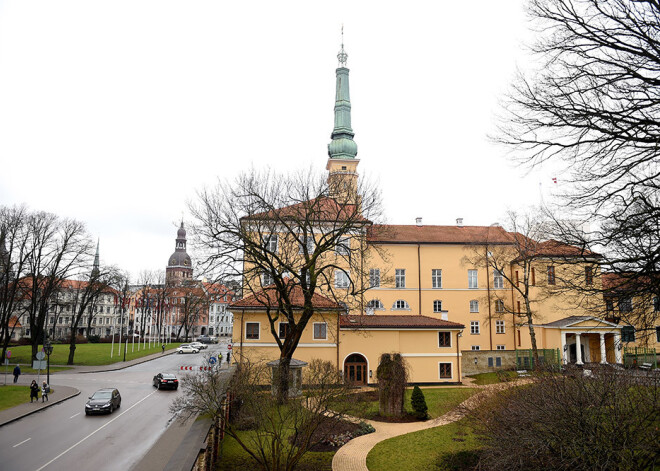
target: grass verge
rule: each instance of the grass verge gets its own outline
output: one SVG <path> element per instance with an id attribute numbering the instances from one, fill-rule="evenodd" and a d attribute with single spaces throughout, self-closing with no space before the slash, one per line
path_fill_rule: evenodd
<path id="1" fill-rule="evenodd" d="M 464 388 L 441 387 L 437 388 L 422 388 L 428 408 L 428 413 L 431 418 L 439 417 L 453 409 L 478 391 L 476 388 Z M 347 414 L 367 419 L 377 419 L 379 411 L 378 392 L 375 390 L 365 393 L 356 393 L 358 396 L 349 399 Z M 408 413 L 412 413 L 411 400 L 412 389 L 407 389 L 404 404 L 404 410 Z"/>
<path id="2" fill-rule="evenodd" d="M 103 343 L 89 343 L 76 345 L 74 360 L 75 365 L 95 366 L 102 365 L 106 365 L 123 361 L 124 355 L 124 349 L 119 347 L 125 347 L 126 343 L 120 346 L 116 343 L 114 345 Z M 138 350 L 138 344 L 128 343 L 126 355 L 126 361 L 132 360 L 156 353 L 161 353 L 161 344 L 155 344 L 150 349 L 148 343 L 145 349 L 141 343 Z M 12 354 L 10 360 L 12 364 L 18 363 L 22 364 L 31 365 L 31 345 L 10 347 Z M 69 344 L 55 344 L 53 347 L 53 352 L 50 357 L 51 369 L 51 373 L 53 370 L 53 365 L 66 365 L 69 353 Z M 172 343 L 166 345 L 166 350 L 171 350 L 177 348 L 181 343 Z"/>
<path id="3" fill-rule="evenodd" d="M 24 385 L 19 386 L 15 385 L 6 385 L 8 386 L 0 385 L 0 410 L 4 410 L 29 401 L 30 391 L 28 387 Z"/>
<path id="4" fill-rule="evenodd" d="M 515 379 L 519 376 L 515 371 L 501 371 L 499 372 L 491 372 L 473 375 L 468 376 L 474 379 L 474 385 L 486 385 L 499 383 L 506 379 L 508 381 Z"/>
<path id="5" fill-rule="evenodd" d="M 478 443 L 464 419 L 453 423 L 392 438 L 379 443 L 371 450 L 367 457 L 367 466 L 369 470 L 380 471 L 431 470 L 441 471 L 471 469 L 470 464 L 474 467 L 479 450 Z"/>

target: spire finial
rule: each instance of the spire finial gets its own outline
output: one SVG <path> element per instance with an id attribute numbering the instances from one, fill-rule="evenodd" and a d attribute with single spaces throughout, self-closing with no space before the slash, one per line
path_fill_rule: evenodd
<path id="1" fill-rule="evenodd" d="M 337 57 L 339 61 L 339 66 L 341 67 L 345 67 L 347 62 L 348 54 L 345 52 L 344 47 L 344 28 L 342 23 L 341 34 L 341 49 L 337 56 Z"/>

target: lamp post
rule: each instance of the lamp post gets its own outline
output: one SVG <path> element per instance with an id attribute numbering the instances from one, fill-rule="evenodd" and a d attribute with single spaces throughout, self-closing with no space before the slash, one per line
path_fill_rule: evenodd
<path id="1" fill-rule="evenodd" d="M 48 338 L 45 345 L 44 346 L 44 352 L 46 353 L 47 357 L 47 384 L 50 384 L 49 373 L 50 373 L 49 369 L 50 359 L 50 355 L 51 355 L 53 351 L 53 347 Z"/>

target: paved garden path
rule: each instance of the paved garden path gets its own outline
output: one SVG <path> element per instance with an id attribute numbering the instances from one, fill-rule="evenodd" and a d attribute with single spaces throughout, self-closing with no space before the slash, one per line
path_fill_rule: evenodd
<path id="1" fill-rule="evenodd" d="M 437 418 L 422 422 L 398 423 L 390 423 L 377 421 L 363 420 L 375 427 L 375 432 L 352 439 L 338 450 L 333 459 L 332 466 L 332 471 L 368 471 L 366 461 L 368 453 L 377 443 L 393 437 L 414 432 L 444 425 L 457 421 L 464 417 L 466 412 L 477 405 L 486 392 L 482 391 L 472 396 L 461 404 L 455 409 Z M 470 386 L 477 388 L 489 390 L 498 390 L 521 384 L 522 380 L 508 383 L 501 383 L 483 386 Z"/>

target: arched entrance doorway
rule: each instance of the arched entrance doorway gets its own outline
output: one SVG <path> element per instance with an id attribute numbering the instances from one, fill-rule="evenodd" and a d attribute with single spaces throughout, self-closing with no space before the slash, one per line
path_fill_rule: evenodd
<path id="1" fill-rule="evenodd" d="M 367 385 L 367 361 L 365 357 L 359 354 L 351 354 L 346 359 L 344 363 L 344 378 L 349 384 L 356 385 Z"/>

